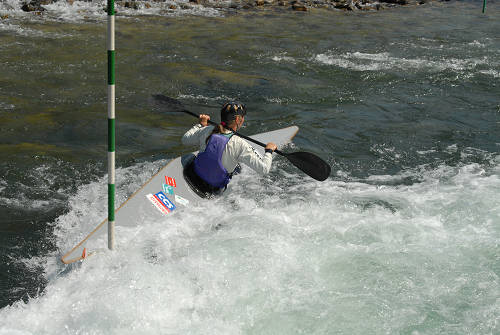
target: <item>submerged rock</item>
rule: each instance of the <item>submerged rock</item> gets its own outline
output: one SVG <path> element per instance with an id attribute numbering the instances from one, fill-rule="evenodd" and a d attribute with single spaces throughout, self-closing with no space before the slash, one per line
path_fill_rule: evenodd
<path id="1" fill-rule="evenodd" d="M 406 5 L 410 2 L 407 0 L 380 0 L 378 1 L 392 4 L 402 5 Z"/>
<path id="2" fill-rule="evenodd" d="M 225 0 L 129 0 L 115 0 L 115 5 L 137 10 L 142 8 L 149 9 L 156 5 L 154 3 L 163 3 L 165 7 L 169 10 L 188 9 L 195 5 L 226 10 L 247 10 L 258 7 L 269 8 L 281 8 L 286 7 L 295 11 L 308 11 L 314 8 L 320 8 L 350 11 L 361 10 L 376 10 L 399 6 L 415 5 L 416 6 L 438 0 L 232 0 L 229 2 Z M 47 9 L 42 6 L 60 1 L 66 1 L 70 6 L 76 1 L 92 1 L 90 0 L 26 0 L 22 5 L 22 10 L 28 12 L 35 12 L 39 14 Z"/>
<path id="3" fill-rule="evenodd" d="M 127 8 L 138 10 L 140 7 L 138 3 L 136 1 L 132 0 L 133 1 L 125 1 L 123 4 L 124 7 Z"/>
<path id="4" fill-rule="evenodd" d="M 47 10 L 41 5 L 46 5 L 51 4 L 55 2 L 57 2 L 57 0 L 32 0 L 29 2 L 24 2 L 21 8 L 23 11 L 28 12 L 41 12 Z"/>
<path id="5" fill-rule="evenodd" d="M 351 0 L 343 0 L 336 2 L 336 4 L 334 6 L 335 8 L 340 9 L 351 11 L 358 9 L 358 8 L 355 3 Z"/>
<path id="6" fill-rule="evenodd" d="M 294 2 L 292 5 L 292 9 L 296 11 L 307 11 L 307 7 L 303 3 L 299 2 Z"/>

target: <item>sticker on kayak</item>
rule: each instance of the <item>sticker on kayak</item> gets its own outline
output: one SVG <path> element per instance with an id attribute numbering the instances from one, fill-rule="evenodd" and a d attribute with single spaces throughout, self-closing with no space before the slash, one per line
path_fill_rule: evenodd
<path id="1" fill-rule="evenodd" d="M 167 176 L 165 176 L 165 182 L 166 184 L 171 186 L 176 187 L 176 183 L 175 179 Z"/>
<path id="2" fill-rule="evenodd" d="M 189 204 L 189 200 L 186 199 L 178 195 L 175 195 L 175 201 L 180 204 L 184 206 L 187 206 Z"/>
<path id="3" fill-rule="evenodd" d="M 157 209 L 164 214 L 167 214 L 174 210 L 176 207 L 166 196 L 163 192 L 162 193 L 161 191 L 153 195 L 151 194 L 146 195 L 146 196 Z"/>
<path id="4" fill-rule="evenodd" d="M 174 195 L 174 190 L 173 186 L 165 184 L 162 184 L 163 192 L 166 194 Z"/>

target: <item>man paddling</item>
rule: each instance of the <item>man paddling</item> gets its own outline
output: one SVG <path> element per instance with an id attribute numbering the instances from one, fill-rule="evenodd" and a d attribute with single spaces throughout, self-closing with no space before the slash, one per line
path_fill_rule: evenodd
<path id="1" fill-rule="evenodd" d="M 271 142 L 266 144 L 264 157 L 257 153 L 254 148 L 239 136 L 233 136 L 235 132 L 239 130 L 244 123 L 246 112 L 246 107 L 242 103 L 228 102 L 221 108 L 221 123 L 216 126 L 208 126 L 210 116 L 203 114 L 199 115 L 199 123 L 195 125 L 182 136 L 182 143 L 186 145 L 200 145 L 200 152 L 190 164 L 185 168 L 184 173 L 185 178 L 195 189 L 200 196 L 207 197 L 217 194 L 222 194 L 233 175 L 239 171 L 239 163 L 244 163 L 260 174 L 267 174 L 270 170 L 272 162 L 272 152 L 277 149 L 277 145 Z"/>

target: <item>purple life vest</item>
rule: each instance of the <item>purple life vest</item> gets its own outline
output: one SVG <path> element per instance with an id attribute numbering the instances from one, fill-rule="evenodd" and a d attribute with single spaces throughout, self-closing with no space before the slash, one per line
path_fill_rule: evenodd
<path id="1" fill-rule="evenodd" d="M 222 155 L 227 144 L 230 138 L 219 134 L 212 134 L 208 142 L 205 151 L 198 154 L 194 161 L 194 170 L 198 176 L 210 185 L 217 188 L 223 188 L 230 182 L 231 177 L 222 164 Z"/>

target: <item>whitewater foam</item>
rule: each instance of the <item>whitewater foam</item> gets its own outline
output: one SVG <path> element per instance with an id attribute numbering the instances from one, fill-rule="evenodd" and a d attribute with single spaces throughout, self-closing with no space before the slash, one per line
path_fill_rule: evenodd
<path id="1" fill-rule="evenodd" d="M 485 56 L 481 58 L 458 59 L 452 58 L 441 60 L 436 60 L 421 58 L 410 59 L 391 56 L 390 53 L 385 52 L 373 54 L 357 52 L 340 54 L 330 52 L 314 56 L 313 61 L 327 65 L 332 65 L 358 71 L 378 71 L 395 69 L 402 70 L 406 70 L 410 69 L 415 70 L 440 71 L 451 70 L 458 71 L 473 70 L 480 65 L 492 65 L 491 61 Z"/>
<path id="2" fill-rule="evenodd" d="M 282 53 L 275 55 L 271 56 L 271 60 L 272 60 L 279 63 L 279 62 L 283 62 L 295 64 L 297 62 L 295 58 L 287 55 L 287 52 L 282 52 Z"/>
<path id="3" fill-rule="evenodd" d="M 57 38 L 68 37 L 72 34 L 66 34 L 50 32 L 45 32 L 25 27 L 21 24 L 9 23 L 4 23 L 0 21 L 0 31 L 3 31 L 16 34 L 16 35 L 29 37 L 46 38 Z M 5 48 L 8 44 L 1 46 L 1 47 Z"/>
<path id="4" fill-rule="evenodd" d="M 4 16 L 7 20 L 16 19 L 30 20 L 34 22 L 49 21 L 58 21 L 74 23 L 93 23 L 106 20 L 107 15 L 105 9 L 107 4 L 106 0 L 75 1 L 73 2 L 60 1 L 45 5 L 41 5 L 46 11 L 38 12 L 24 12 L 21 8 L 25 2 L 21 0 L 7 0 L 0 3 L 0 16 Z M 175 0 L 177 1 L 159 2 L 139 2 L 135 3 L 136 8 L 125 7 L 125 2 L 116 2 L 115 6 L 116 12 L 117 19 L 133 19 L 142 16 L 199 16 L 214 17 L 223 16 L 224 13 L 223 8 L 215 8 L 194 4 L 186 0 Z M 219 2 L 220 7 L 228 6 L 230 2 L 226 1 Z"/>
<path id="5" fill-rule="evenodd" d="M 496 298 L 500 282 L 493 270 L 490 250 L 499 242 L 496 224 L 500 218 L 500 208 L 495 201 L 500 185 L 498 161 L 493 167 L 470 164 L 457 167 L 441 166 L 436 169 L 405 172 L 420 175 L 422 182 L 406 186 L 393 181 L 402 176 L 372 176 L 365 180 L 343 182 L 330 179 L 322 183 L 294 173 L 283 172 L 284 161 L 277 161 L 270 176 L 260 177 L 247 169 L 232 182 L 227 194 L 217 200 L 202 202 L 199 207 L 178 211 L 161 222 L 150 222 L 146 216 L 141 227 L 122 230 L 117 240 L 118 250 L 110 252 L 105 251 L 77 265 L 66 267 L 53 260 L 93 228 L 105 215 L 106 178 L 81 187 L 72 199 L 70 211 L 56 221 L 56 238 L 59 251 L 45 257 L 45 262 L 38 259 L 25 262 L 44 263 L 49 282 L 43 293 L 26 304 L 19 302 L 0 311 L 1 333 L 46 334 L 60 333 L 112 334 L 189 333 L 193 334 L 290 333 L 321 333 L 333 328 L 358 333 L 366 331 L 397 333 L 401 328 L 424 319 L 431 313 L 442 315 L 441 327 L 463 333 L 478 326 L 475 319 L 493 317 L 500 307 Z M 141 164 L 117 170 L 119 203 L 153 174 L 165 161 Z M 465 303 L 469 306 L 466 319 L 458 307 Z M 472 289 L 482 293 L 475 297 L 465 293 Z"/>
<path id="6" fill-rule="evenodd" d="M 225 95 L 217 96 L 213 97 L 209 97 L 201 95 L 185 94 L 179 94 L 178 98 L 198 101 L 211 102 L 218 102 L 220 103 L 228 101 L 232 101 L 237 100 L 237 99 L 233 97 L 229 97 Z"/>

